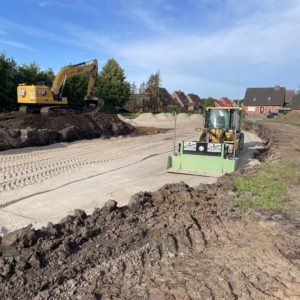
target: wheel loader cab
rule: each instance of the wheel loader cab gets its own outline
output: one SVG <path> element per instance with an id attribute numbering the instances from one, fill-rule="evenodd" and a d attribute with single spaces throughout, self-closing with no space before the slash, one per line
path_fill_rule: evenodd
<path id="1" fill-rule="evenodd" d="M 236 108 L 237 107 L 225 109 L 227 108 L 214 108 L 210 107 L 206 109 L 205 127 L 209 129 L 215 128 L 213 129 L 223 129 L 236 131 L 240 131 L 240 119 L 241 113 L 240 109 Z"/>
<path id="2" fill-rule="evenodd" d="M 241 110 L 236 107 L 221 108 L 209 107 L 206 109 L 205 124 L 205 129 L 201 131 L 199 141 L 214 142 L 235 141 L 233 140 L 239 139 L 240 131 L 240 122 Z"/>

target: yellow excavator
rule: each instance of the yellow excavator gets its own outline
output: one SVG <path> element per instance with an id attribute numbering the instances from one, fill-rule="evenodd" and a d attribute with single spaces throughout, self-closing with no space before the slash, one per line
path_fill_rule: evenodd
<path id="1" fill-rule="evenodd" d="M 94 60 L 64 67 L 60 71 L 56 76 L 51 87 L 51 88 L 43 84 L 39 85 L 33 85 L 19 84 L 17 88 L 18 102 L 21 105 L 18 111 L 25 113 L 40 113 L 44 115 L 64 115 L 73 113 L 88 112 L 96 112 L 100 110 L 104 103 L 101 99 L 94 97 L 95 86 L 98 74 L 98 63 L 96 59 Z M 87 95 L 84 99 L 85 105 L 84 109 L 69 105 L 67 97 L 63 97 L 63 90 L 66 80 L 83 73 L 89 73 Z"/>

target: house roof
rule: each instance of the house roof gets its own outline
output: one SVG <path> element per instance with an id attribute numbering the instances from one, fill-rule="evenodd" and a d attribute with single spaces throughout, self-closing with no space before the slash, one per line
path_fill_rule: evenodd
<path id="1" fill-rule="evenodd" d="M 167 100 L 168 104 L 172 104 L 170 105 L 174 104 L 174 102 L 171 96 L 167 90 L 166 88 L 161 87 L 159 88 L 161 97 L 165 99 L 163 100 Z"/>
<path id="2" fill-rule="evenodd" d="M 294 110 L 300 110 L 300 95 L 295 95 L 292 100 L 292 102 L 291 109 Z"/>
<path id="3" fill-rule="evenodd" d="M 236 105 L 237 104 L 233 101 L 226 97 L 223 97 L 218 100 L 215 100 L 214 103 L 215 107 L 235 107 Z"/>
<path id="4" fill-rule="evenodd" d="M 192 104 L 194 104 L 194 106 L 199 107 L 200 105 L 200 107 L 204 106 L 202 104 L 201 98 L 196 94 L 193 94 L 191 93 L 187 95 L 187 97 L 188 101 Z"/>
<path id="5" fill-rule="evenodd" d="M 276 86 L 275 87 L 253 88 L 247 88 L 245 96 L 244 105 L 247 106 L 283 106 L 285 98 L 285 93 L 286 89 L 284 87 Z"/>
<path id="6" fill-rule="evenodd" d="M 179 104 L 181 107 L 188 106 L 189 106 L 189 102 L 185 94 L 181 91 L 176 91 L 174 92 L 173 92 L 171 96 L 175 102 Z"/>

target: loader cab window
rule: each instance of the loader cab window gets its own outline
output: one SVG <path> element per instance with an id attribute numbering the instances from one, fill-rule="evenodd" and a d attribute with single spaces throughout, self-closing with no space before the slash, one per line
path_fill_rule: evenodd
<path id="1" fill-rule="evenodd" d="M 235 126 L 237 131 L 239 130 L 240 119 L 240 115 L 239 111 L 230 109 L 226 110 L 222 109 L 212 109 L 207 112 L 206 122 L 205 127 L 208 128 L 224 129 L 222 128 L 235 130 Z"/>

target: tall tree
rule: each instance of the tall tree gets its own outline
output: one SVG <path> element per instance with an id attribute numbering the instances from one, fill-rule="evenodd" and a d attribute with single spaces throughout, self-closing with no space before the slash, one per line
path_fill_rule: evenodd
<path id="1" fill-rule="evenodd" d="M 17 66 L 16 62 L 12 59 L 6 58 L 5 54 L 0 54 L 0 111 L 9 111 L 17 108 L 16 95 L 17 97 L 17 90 L 16 92 L 17 86 L 16 78 L 17 70 Z"/>
<path id="2" fill-rule="evenodd" d="M 139 93 L 142 94 L 145 92 L 146 87 L 146 83 L 144 82 L 143 81 L 140 85 L 139 89 Z"/>
<path id="3" fill-rule="evenodd" d="M 146 106 L 147 110 L 154 112 L 158 112 L 159 111 L 160 103 L 160 73 L 159 71 L 154 74 L 151 74 L 146 84 L 145 92 L 144 92 L 146 96 Z"/>
<path id="4" fill-rule="evenodd" d="M 130 86 L 130 99 L 127 104 L 127 106 L 130 111 L 136 112 L 141 110 L 142 108 L 142 101 L 140 95 L 139 93 L 138 95 L 137 88 L 135 82 L 132 82 Z"/>
<path id="5" fill-rule="evenodd" d="M 95 94 L 104 100 L 104 110 L 110 112 L 114 112 L 118 107 L 122 107 L 130 98 L 130 84 L 126 80 L 125 74 L 123 69 L 119 65 L 115 59 L 109 59 L 103 68 L 99 76 L 99 80 L 98 80 Z"/>

